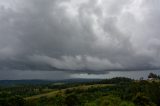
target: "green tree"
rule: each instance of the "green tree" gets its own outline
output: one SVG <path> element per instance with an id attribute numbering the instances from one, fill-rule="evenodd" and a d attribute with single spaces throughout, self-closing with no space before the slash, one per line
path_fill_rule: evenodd
<path id="1" fill-rule="evenodd" d="M 148 97 L 141 93 L 137 93 L 135 97 L 134 96 L 133 101 L 136 105 L 137 106 L 155 106 L 155 104 L 151 102 L 151 101 Z"/>
<path id="2" fill-rule="evenodd" d="M 156 74 L 152 73 L 151 72 L 148 76 L 148 78 L 158 78 L 158 76 Z"/>
<path id="3" fill-rule="evenodd" d="M 74 94 L 72 94 L 68 96 L 65 98 L 65 104 L 68 106 L 78 106 L 80 103 L 76 95 Z"/>

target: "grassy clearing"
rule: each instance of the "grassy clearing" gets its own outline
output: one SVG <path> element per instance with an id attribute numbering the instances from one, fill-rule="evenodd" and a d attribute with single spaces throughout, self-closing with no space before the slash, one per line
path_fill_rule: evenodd
<path id="1" fill-rule="evenodd" d="M 56 91 L 52 91 L 48 93 L 41 94 L 29 97 L 24 98 L 27 100 L 36 99 L 43 97 L 48 97 L 48 98 L 55 95 L 60 91 L 58 90 Z"/>
<path id="2" fill-rule="evenodd" d="M 90 88 L 102 87 L 109 86 L 113 86 L 113 84 L 95 84 L 93 85 L 82 85 L 75 87 L 68 88 L 60 90 L 54 90 L 48 93 L 41 94 L 32 96 L 31 97 L 27 97 L 24 99 L 28 100 L 37 99 L 42 97 L 46 97 L 49 98 L 54 96 L 60 92 L 63 93 L 67 90 L 78 89 L 82 89 L 86 90 Z"/>

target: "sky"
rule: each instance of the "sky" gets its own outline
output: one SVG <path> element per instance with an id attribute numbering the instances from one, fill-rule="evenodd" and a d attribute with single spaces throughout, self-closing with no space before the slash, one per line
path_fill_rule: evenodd
<path id="1" fill-rule="evenodd" d="M 71 78 L 77 76 L 77 77 L 81 76 L 87 78 L 87 75 L 92 75 L 94 77 L 98 76 L 109 73 L 110 70 L 115 71 L 120 70 L 120 71 L 144 69 L 155 69 L 160 68 L 160 22 L 160 0 L 0 0 L 0 79 L 16 79 L 31 78 L 29 79 L 38 78 L 48 78 L 55 77 L 52 79 L 58 79 Z"/>

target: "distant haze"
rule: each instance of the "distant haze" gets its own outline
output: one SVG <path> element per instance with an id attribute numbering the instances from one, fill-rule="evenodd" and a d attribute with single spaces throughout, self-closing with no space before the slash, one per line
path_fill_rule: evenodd
<path id="1" fill-rule="evenodd" d="M 50 78 L 57 79 L 72 78 L 78 76 L 86 78 L 91 77 L 87 75 L 96 75 L 92 77 L 104 77 L 99 75 L 107 74 L 111 70 L 118 70 L 123 71 L 127 70 L 150 69 L 160 69 L 160 0 L 0 0 L 0 74 L 0 79 L 21 79 L 21 77 L 31 79 L 35 78 L 50 79 Z"/>
<path id="2" fill-rule="evenodd" d="M 17 71 L 13 70 L 15 71 L 0 71 L 0 76 L 1 74 L 0 80 L 27 80 L 31 79 L 35 80 L 33 79 L 50 80 L 57 80 L 74 79 L 107 79 L 117 77 L 125 77 L 129 78 L 134 79 L 136 80 L 141 78 L 146 79 L 147 79 L 150 72 L 154 73 L 158 75 L 160 75 L 160 70 L 143 70 L 137 71 L 139 70 L 131 71 L 110 71 L 106 73 L 100 74 L 96 74 L 80 73 L 70 73 L 62 71 L 28 71 L 30 70 L 25 71 L 15 70 Z"/>

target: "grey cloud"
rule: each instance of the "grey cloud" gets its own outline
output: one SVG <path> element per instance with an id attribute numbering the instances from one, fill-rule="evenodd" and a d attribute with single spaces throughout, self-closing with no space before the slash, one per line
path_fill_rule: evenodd
<path id="1" fill-rule="evenodd" d="M 122 68 L 122 66 L 118 63 L 114 63 L 114 64 L 109 61 L 110 60 L 104 59 L 100 59 L 95 57 L 87 56 L 79 56 L 81 55 L 77 56 L 73 57 L 74 56 L 63 56 L 59 59 L 53 58 L 47 56 L 43 56 L 36 55 L 32 56 L 30 58 L 31 61 L 36 62 L 34 63 L 41 62 L 43 64 L 48 64 L 52 66 L 57 68 L 58 69 L 64 69 L 72 71 L 73 70 L 89 70 L 95 71 L 98 70 L 115 69 Z"/>
<path id="2" fill-rule="evenodd" d="M 159 67 L 160 52 L 159 33 L 160 8 L 159 9 L 160 2 L 157 0 L 151 2 L 143 0 L 122 0 L 118 1 L 114 0 L 84 0 L 80 1 L 74 0 L 16 0 L 7 0 L 9 1 L 2 0 L 0 2 L 0 68 L 3 70 L 42 70 L 62 70 L 68 72 L 79 73 L 85 71 L 91 73 L 102 73 L 106 70 L 117 69 L 155 68 Z"/>
<path id="3" fill-rule="evenodd" d="M 51 80 L 60 80 L 69 78 L 70 76 L 69 74 L 62 71 L 34 71 L 28 70 L 24 71 L 16 70 L 10 70 L 6 71 L 0 71 L 0 76 L 1 74 L 0 80 L 18 80 L 22 79 L 20 80 L 25 79 L 36 79 Z"/>

